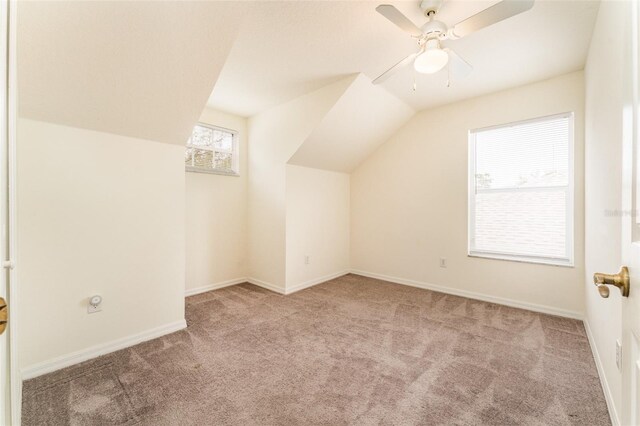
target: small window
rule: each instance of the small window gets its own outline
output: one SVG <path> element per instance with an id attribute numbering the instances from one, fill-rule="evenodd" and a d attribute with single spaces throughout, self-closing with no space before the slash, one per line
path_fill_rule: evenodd
<path id="1" fill-rule="evenodd" d="M 571 266 L 573 261 L 573 113 L 552 116 L 471 131 L 469 137 L 469 255 L 474 256 Z"/>
<path id="2" fill-rule="evenodd" d="M 238 175 L 238 158 L 237 133 L 234 131 L 200 123 L 195 126 L 193 132 L 186 145 L 185 160 L 186 171 L 210 173 L 230 175 Z"/>

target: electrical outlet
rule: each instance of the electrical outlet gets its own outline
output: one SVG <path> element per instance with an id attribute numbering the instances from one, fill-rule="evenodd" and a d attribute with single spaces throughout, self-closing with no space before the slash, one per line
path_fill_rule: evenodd
<path id="1" fill-rule="evenodd" d="M 616 365 L 619 371 L 620 369 L 621 371 L 622 359 L 622 348 L 621 344 L 619 340 L 616 340 Z"/>
<path id="2" fill-rule="evenodd" d="M 305 255 L 305 265 L 311 264 L 310 263 L 310 255 Z"/>
<path id="3" fill-rule="evenodd" d="M 440 258 L 439 261 L 439 266 L 442 268 L 446 268 L 447 266 L 447 262 L 446 258 Z"/>

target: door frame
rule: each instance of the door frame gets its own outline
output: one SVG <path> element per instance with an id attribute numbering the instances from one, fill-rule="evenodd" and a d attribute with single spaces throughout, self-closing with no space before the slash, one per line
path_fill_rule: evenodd
<path id="1" fill-rule="evenodd" d="M 18 316 L 17 221 L 16 197 L 17 183 L 17 45 L 17 0 L 2 0 L 4 41 L 6 41 L 6 51 L 5 64 L 7 76 L 7 82 L 5 87 L 6 99 L 5 109 L 6 117 L 6 147 L 4 151 L 6 155 L 6 175 L 4 179 L 7 185 L 6 214 L 7 243 L 6 250 L 7 258 L 1 259 L 3 268 L 8 270 L 7 276 L 8 280 L 6 292 L 9 305 L 9 319 L 7 324 L 8 362 L 8 371 L 9 387 L 4 391 L 8 393 L 4 409 L 9 411 L 10 424 L 17 425 L 21 424 L 22 379 L 19 368 L 18 353 Z"/>

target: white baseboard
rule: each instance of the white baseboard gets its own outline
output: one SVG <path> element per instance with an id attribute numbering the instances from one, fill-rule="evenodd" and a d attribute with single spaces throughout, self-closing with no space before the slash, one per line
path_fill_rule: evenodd
<path id="1" fill-rule="evenodd" d="M 216 283 L 191 289 L 187 289 L 185 292 L 185 296 L 190 296 L 198 294 L 209 291 L 218 289 L 247 282 L 247 278 L 239 278 Z"/>
<path id="2" fill-rule="evenodd" d="M 608 409 L 611 421 L 613 426 L 620 426 L 620 421 L 613 401 L 613 397 L 604 370 L 598 350 L 595 344 L 595 340 L 588 322 L 585 318 L 584 323 L 587 336 L 595 362 Z"/>
<path id="3" fill-rule="evenodd" d="M 315 279 L 310 280 L 290 287 L 285 290 L 285 294 L 291 294 L 298 291 L 320 284 L 345 275 L 351 271 L 343 271 L 331 274 Z"/>
<path id="4" fill-rule="evenodd" d="M 575 319 L 582 320 L 583 316 L 581 313 L 548 306 L 518 301 L 510 299 L 483 294 L 424 282 L 401 278 L 388 276 L 380 274 L 357 270 L 351 270 L 351 273 L 363 276 L 382 280 L 398 284 L 431 290 L 444 293 L 474 299 L 497 304 L 548 314 Z"/>
<path id="5" fill-rule="evenodd" d="M 266 289 L 280 294 L 286 294 L 284 289 L 267 282 L 254 278 L 250 277 L 246 279 L 249 283 Z"/>
<path id="6" fill-rule="evenodd" d="M 187 327 L 185 319 L 171 323 L 130 336 L 94 346 L 57 357 L 53 359 L 32 365 L 21 370 L 22 379 L 27 380 L 48 373 L 82 362 L 125 348 L 153 339 L 178 331 Z"/>

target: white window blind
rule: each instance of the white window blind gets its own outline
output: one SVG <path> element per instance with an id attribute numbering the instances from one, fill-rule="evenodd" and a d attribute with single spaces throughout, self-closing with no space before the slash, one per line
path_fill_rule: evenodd
<path id="1" fill-rule="evenodd" d="M 233 175 L 238 175 L 238 150 L 235 131 L 225 129 L 203 124 L 199 124 L 194 127 L 192 134 L 187 143 L 185 154 L 185 165 L 187 171 L 203 172 Z"/>
<path id="2" fill-rule="evenodd" d="M 573 173 L 572 160 L 573 138 L 573 115 L 568 113 L 483 129 L 470 131 L 469 255 L 556 264 L 572 265 L 573 260 Z"/>

